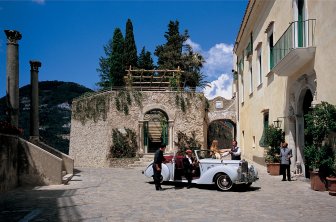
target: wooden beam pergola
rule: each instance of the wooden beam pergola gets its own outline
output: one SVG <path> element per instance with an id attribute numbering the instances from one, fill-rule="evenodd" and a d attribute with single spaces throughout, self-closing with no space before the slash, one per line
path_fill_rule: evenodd
<path id="1" fill-rule="evenodd" d="M 179 67 L 175 70 L 166 69 L 164 70 L 152 70 L 138 69 L 134 69 L 133 70 L 131 66 L 128 70 L 124 70 L 128 73 L 124 77 L 126 84 L 127 87 L 146 91 L 160 91 L 169 90 L 171 86 L 170 83 L 170 79 L 175 78 L 177 78 L 177 86 L 179 86 L 181 74 L 184 72 Z"/>

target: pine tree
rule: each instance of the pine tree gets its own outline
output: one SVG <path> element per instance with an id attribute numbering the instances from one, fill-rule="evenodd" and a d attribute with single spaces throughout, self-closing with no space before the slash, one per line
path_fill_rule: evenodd
<path id="1" fill-rule="evenodd" d="M 133 31 L 133 27 L 132 23 L 130 19 L 128 19 L 126 25 L 125 43 L 124 54 L 124 63 L 125 69 L 129 69 L 129 66 L 136 67 L 137 65 L 137 51 L 135 42 L 134 37 Z"/>
<path id="2" fill-rule="evenodd" d="M 181 60 L 183 44 L 189 37 L 188 32 L 186 29 L 183 35 L 180 35 L 179 30 L 179 22 L 177 21 L 170 21 L 168 25 L 168 32 L 166 32 L 164 36 L 167 40 L 166 44 L 157 46 L 157 47 L 154 54 L 158 57 L 158 62 L 157 62 L 160 69 L 176 69 L 177 67 L 182 65 L 182 61 Z"/>
<path id="3" fill-rule="evenodd" d="M 153 70 L 155 68 L 152 57 L 151 58 L 151 53 L 148 51 L 146 51 L 145 47 L 143 47 L 140 54 L 139 53 L 138 64 L 138 68 L 148 70 Z"/>
<path id="4" fill-rule="evenodd" d="M 109 40 L 108 44 L 104 46 L 104 50 L 106 57 L 107 58 L 101 57 L 99 59 L 99 64 L 100 68 L 97 68 L 97 72 L 99 72 L 100 81 L 97 83 L 95 84 L 101 89 L 105 89 L 110 87 L 111 85 L 111 79 L 110 74 L 111 64 L 112 46 L 112 40 L 113 39 Z"/>
<path id="5" fill-rule="evenodd" d="M 167 41 L 165 44 L 157 46 L 154 54 L 158 57 L 158 62 L 159 68 L 164 69 L 175 69 L 179 67 L 184 71 L 181 77 L 180 81 L 181 87 L 203 87 L 207 84 L 204 80 L 205 76 L 201 73 L 201 69 L 203 65 L 204 61 L 203 57 L 199 54 L 194 52 L 193 51 L 191 46 L 185 43 L 189 36 L 187 29 L 182 36 L 179 31 L 179 21 L 170 21 L 168 28 L 168 32 L 166 32 L 164 36 Z"/>

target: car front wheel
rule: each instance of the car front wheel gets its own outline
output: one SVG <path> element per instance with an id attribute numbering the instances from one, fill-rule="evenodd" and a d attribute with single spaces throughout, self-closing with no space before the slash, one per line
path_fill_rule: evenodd
<path id="1" fill-rule="evenodd" d="M 215 182 L 218 189 L 219 190 L 221 191 L 225 191 L 229 190 L 233 187 L 233 183 L 229 176 L 225 174 L 222 174 L 217 176 Z"/>

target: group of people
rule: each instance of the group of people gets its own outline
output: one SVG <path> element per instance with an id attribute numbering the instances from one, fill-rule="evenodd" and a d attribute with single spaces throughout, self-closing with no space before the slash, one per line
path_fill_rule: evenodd
<path id="1" fill-rule="evenodd" d="M 218 142 L 217 140 L 213 140 L 212 145 L 211 143 L 210 149 L 212 157 L 216 159 L 220 159 L 228 155 L 231 155 L 231 159 L 234 160 L 240 160 L 241 158 L 241 150 L 237 145 L 237 141 L 235 140 L 232 141 L 232 147 L 227 149 L 220 149 L 218 146 Z"/>
<path id="2" fill-rule="evenodd" d="M 166 148 L 166 144 L 161 144 L 159 149 L 155 152 L 153 166 L 152 164 L 153 170 L 153 176 L 155 187 L 158 192 L 163 190 L 160 183 L 162 175 L 161 176 L 162 164 L 165 160 L 163 154 Z M 227 155 L 231 154 L 231 160 L 241 160 L 241 153 L 240 149 L 237 145 L 237 141 L 233 140 L 232 144 L 232 148 L 228 149 L 218 149 L 218 141 L 214 140 L 210 148 L 211 154 L 215 158 L 220 159 L 222 155 Z M 192 155 L 192 150 L 188 149 L 184 152 L 186 153 L 183 159 L 184 174 L 188 182 L 187 187 L 188 189 L 192 187 L 192 178 L 195 173 L 198 164 L 196 160 Z"/>
<path id="3" fill-rule="evenodd" d="M 291 181 L 290 168 L 292 154 L 292 150 L 288 148 L 288 143 L 284 142 L 280 144 L 280 148 L 281 147 L 279 156 L 280 158 L 280 174 L 283 176 L 282 181 L 286 181 L 286 175 L 288 181 Z M 162 175 L 161 176 L 162 164 L 165 160 L 163 154 L 166 148 L 166 144 L 161 144 L 160 148 L 156 151 L 154 156 L 153 171 L 153 175 L 156 191 L 163 191 L 160 183 Z M 241 160 L 241 150 L 237 145 L 237 141 L 235 140 L 232 141 L 232 147 L 229 149 L 218 149 L 218 141 L 214 140 L 210 148 L 211 154 L 215 158 L 219 159 L 226 155 L 231 154 L 231 160 Z M 192 188 L 192 178 L 194 174 L 198 164 L 196 160 L 192 155 L 192 150 L 188 149 L 185 152 L 186 154 L 183 159 L 183 164 L 184 168 L 185 176 L 188 181 L 187 189 Z"/>

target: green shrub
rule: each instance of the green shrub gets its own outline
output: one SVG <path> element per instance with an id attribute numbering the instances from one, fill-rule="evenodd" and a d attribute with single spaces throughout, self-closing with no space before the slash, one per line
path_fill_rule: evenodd
<path id="1" fill-rule="evenodd" d="M 268 146 L 266 149 L 265 163 L 279 163 L 280 161 L 279 155 L 280 153 L 280 145 L 284 140 L 284 136 L 282 130 L 277 128 L 273 125 L 271 125 L 266 129 L 265 136 L 265 142 Z"/>
<path id="2" fill-rule="evenodd" d="M 333 105 L 326 102 L 321 102 L 321 104 L 316 105 L 309 113 L 305 115 L 306 126 L 305 131 L 305 146 L 304 150 L 305 164 L 311 169 L 319 169 L 320 173 L 324 176 L 332 175 L 336 175 L 335 160 L 335 155 L 331 145 L 326 143 L 327 140 L 330 133 L 336 131 L 336 106 Z"/>
<path id="3" fill-rule="evenodd" d="M 136 156 L 136 152 L 138 148 L 136 137 L 136 133 L 132 130 L 127 128 L 125 128 L 125 133 L 124 134 L 117 129 L 113 129 L 112 132 L 112 138 L 113 144 L 110 148 L 110 153 L 109 151 L 108 159 L 117 158 L 131 158 Z"/>

